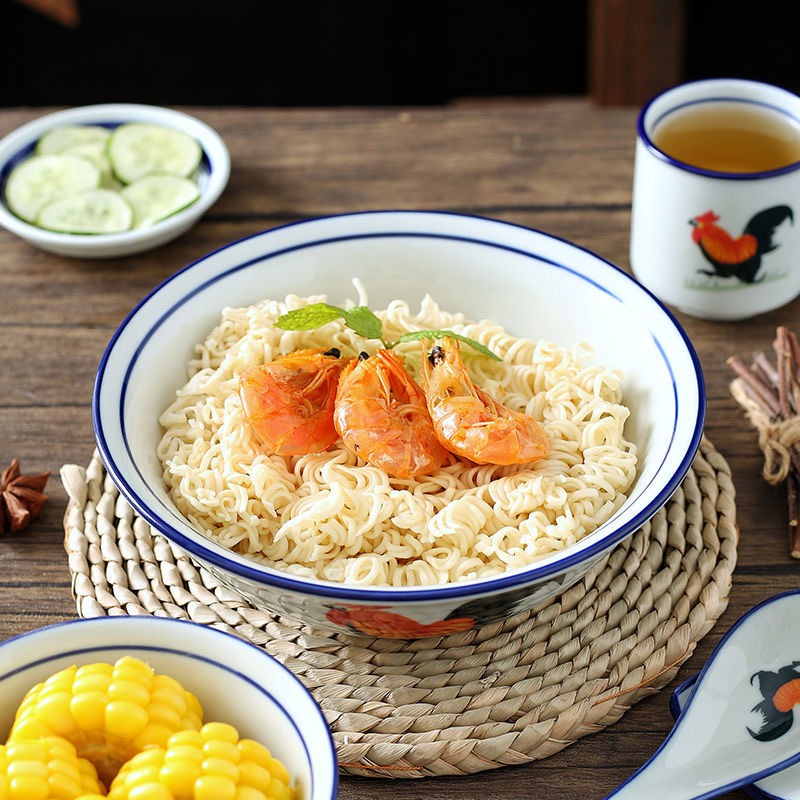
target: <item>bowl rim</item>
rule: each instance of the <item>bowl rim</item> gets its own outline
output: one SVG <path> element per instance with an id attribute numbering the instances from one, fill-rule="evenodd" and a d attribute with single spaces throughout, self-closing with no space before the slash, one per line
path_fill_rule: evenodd
<path id="1" fill-rule="evenodd" d="M 32 224 L 15 215 L 7 206 L 4 196 L 0 197 L 0 225 L 12 233 L 32 242 L 67 248 L 71 245 L 85 249 L 101 249 L 116 246 L 125 248 L 165 236 L 186 226 L 188 221 L 200 217 L 219 199 L 229 180 L 231 164 L 230 153 L 223 139 L 212 127 L 198 118 L 179 110 L 162 106 L 132 103 L 104 103 L 69 108 L 42 115 L 15 129 L 0 139 L 0 188 L 4 188 L 7 177 L 4 173 L 11 162 L 19 159 L 43 134 L 59 125 L 77 124 L 86 125 L 110 125 L 141 121 L 149 121 L 174 127 L 193 136 L 201 146 L 203 158 L 208 165 L 208 177 L 196 201 L 183 209 L 148 227 L 115 233 L 85 235 L 52 231 Z"/>
<path id="2" fill-rule="evenodd" d="M 522 586 L 563 573 L 578 565 L 599 557 L 633 533 L 666 503 L 680 484 L 691 466 L 702 439 L 706 408 L 706 393 L 700 361 L 688 335 L 672 313 L 654 294 L 621 268 L 590 250 L 561 237 L 527 226 L 475 214 L 437 210 L 376 209 L 313 217 L 287 223 L 237 239 L 205 254 L 171 275 L 147 294 L 124 319 L 112 337 L 102 357 L 97 371 L 92 398 L 92 418 L 98 452 L 114 483 L 133 508 L 155 529 L 192 555 L 216 568 L 246 579 L 302 594 L 360 602 L 419 602 L 487 595 Z M 625 281 L 629 288 L 644 295 L 655 304 L 681 341 L 691 362 L 697 393 L 697 411 L 688 447 L 678 466 L 657 495 L 633 517 L 617 529 L 592 541 L 591 535 L 582 540 L 585 545 L 579 549 L 572 547 L 563 551 L 563 557 L 551 562 L 539 562 L 491 577 L 443 585 L 410 587 L 356 586 L 288 574 L 241 556 L 240 562 L 206 547 L 206 537 L 197 530 L 196 540 L 185 535 L 152 511 L 131 485 L 118 465 L 106 439 L 100 407 L 100 395 L 107 366 L 122 333 L 148 301 L 172 282 L 217 254 L 249 240 L 292 228 L 352 217 L 365 217 L 374 215 L 437 216 L 479 221 L 531 233 L 581 251 Z M 512 247 L 474 237 L 470 238 L 436 234 L 435 238 L 454 239 L 476 243 L 489 243 L 495 247 L 514 251 Z M 129 361 L 129 370 L 144 342 Z M 337 237 L 336 241 L 359 237 L 355 235 Z M 530 257 L 530 252 L 519 249 L 515 251 Z M 599 290 L 609 292 L 606 287 L 595 283 Z M 673 381 L 673 390 L 677 403 L 678 393 Z M 309 244 L 325 243 L 331 240 L 318 240 Z M 532 255 L 539 260 L 549 261 L 540 255 Z M 263 255 L 250 261 L 264 261 Z M 288 250 L 310 246 L 306 243 Z M 382 236 L 397 235 L 387 231 Z"/>
<path id="3" fill-rule="evenodd" d="M 21 646 L 24 652 L 32 638 L 46 639 L 49 633 L 57 630 L 74 634 L 67 637 L 71 644 L 69 648 L 32 659 L 11 669 L 0 669 L 0 681 L 13 676 L 31 667 L 69 656 L 76 656 L 106 650 L 140 650 L 144 648 L 196 658 L 212 664 L 246 682 L 265 695 L 279 708 L 296 732 L 301 742 L 312 776 L 318 762 L 312 758 L 307 739 L 313 733 L 316 743 L 322 745 L 318 738 L 320 733 L 324 732 L 325 749 L 330 756 L 331 778 L 330 800 L 335 800 L 338 790 L 338 759 L 332 733 L 322 710 L 310 691 L 286 665 L 250 641 L 218 628 L 183 619 L 150 615 L 118 615 L 71 619 L 23 632 L 0 642 L 0 653 L 8 646 Z M 229 652 L 231 638 L 258 659 L 267 659 L 308 701 L 308 711 L 314 714 L 315 730 L 307 733 L 285 706 L 280 694 L 243 673 L 226 661 L 222 654 Z M 109 640 L 87 644 L 81 638 L 80 627 L 89 625 L 100 631 L 106 626 L 114 630 L 121 624 L 132 628 L 144 626 L 189 626 L 194 634 L 212 638 L 220 637 L 219 658 L 215 659 L 207 655 L 199 655 L 177 643 L 132 643 L 124 640 L 124 634 L 108 634 Z"/>

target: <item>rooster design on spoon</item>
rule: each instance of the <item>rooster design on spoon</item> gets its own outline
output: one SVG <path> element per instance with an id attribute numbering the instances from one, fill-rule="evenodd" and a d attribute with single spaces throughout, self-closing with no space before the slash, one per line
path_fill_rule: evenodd
<path id="1" fill-rule="evenodd" d="M 800 673 L 795 669 L 800 665 L 800 660 L 781 668 L 777 672 L 767 671 L 759 671 L 752 675 L 751 683 L 758 682 L 758 689 L 764 699 L 751 709 L 762 716 L 762 723 L 756 732 L 748 728 L 750 735 L 758 741 L 772 741 L 786 734 L 793 725 L 793 709 L 800 701 Z"/>

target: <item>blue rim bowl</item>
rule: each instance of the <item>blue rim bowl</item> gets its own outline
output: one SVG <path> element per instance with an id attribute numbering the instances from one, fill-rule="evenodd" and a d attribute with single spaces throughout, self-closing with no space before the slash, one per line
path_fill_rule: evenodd
<path id="1" fill-rule="evenodd" d="M 175 273 L 141 301 L 116 331 L 99 365 L 93 396 L 93 420 L 98 449 L 112 479 L 130 504 L 151 526 L 257 605 L 330 627 L 324 610 L 339 602 L 375 604 L 430 616 L 432 603 L 441 611 L 481 597 L 499 600 L 493 618 L 508 616 L 533 602 L 541 603 L 565 589 L 646 522 L 666 503 L 689 469 L 702 436 L 706 402 L 701 366 L 687 335 L 666 307 L 624 271 L 583 248 L 539 231 L 496 220 L 445 212 L 377 211 L 325 217 L 282 226 L 224 246 Z M 355 587 L 281 573 L 225 549 L 192 528 L 167 496 L 154 449 L 159 437 L 157 418 L 185 380 L 185 367 L 193 348 L 217 323 L 223 307 L 249 305 L 265 297 L 324 293 L 335 304 L 352 295 L 351 279 L 356 276 L 365 284 L 372 307 L 381 308 L 394 298 L 406 299 L 412 307 L 427 292 L 445 309 L 463 311 L 468 318 L 499 320 L 512 334 L 547 339 L 569 347 L 582 340 L 594 346 L 597 362 L 624 371 L 623 391 L 632 409 L 629 425 L 640 454 L 640 470 L 630 496 L 612 518 L 580 542 L 529 567 L 487 579 L 420 588 Z"/>
<path id="2" fill-rule="evenodd" d="M 252 738 L 268 747 L 273 755 L 284 763 L 297 784 L 301 800 L 334 800 L 337 794 L 338 768 L 334 743 L 323 713 L 307 689 L 286 667 L 257 646 L 231 634 L 195 622 L 143 615 L 80 619 L 36 629 L 0 643 L 0 738 L 4 742 L 18 706 L 27 691 L 54 673 L 71 666 L 105 661 L 112 663 L 126 654 L 146 662 L 157 672 L 173 677 L 198 698 L 204 710 L 203 722 L 224 722 L 234 725 L 242 738 Z"/>

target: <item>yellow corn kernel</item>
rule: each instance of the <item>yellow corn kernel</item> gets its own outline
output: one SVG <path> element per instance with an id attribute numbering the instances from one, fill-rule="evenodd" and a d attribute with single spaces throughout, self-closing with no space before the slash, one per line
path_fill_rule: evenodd
<path id="1" fill-rule="evenodd" d="M 93 795 L 102 795 L 103 788 L 92 765 L 84 759 L 79 758 L 73 745 L 66 740 L 56 737 L 47 737 L 28 741 L 11 742 L 0 746 L 0 800 L 73 800 Z"/>
<path id="2" fill-rule="evenodd" d="M 233 764 L 237 764 L 241 758 L 241 752 L 233 742 L 214 739 L 205 741 L 203 747 L 203 757 L 207 759 L 215 758 L 219 759 L 223 759 Z"/>
<path id="3" fill-rule="evenodd" d="M 189 742 L 179 739 L 180 734 L 174 734 L 169 739 L 169 747 L 165 757 L 167 762 L 174 761 L 177 763 L 186 763 L 193 761 L 199 765 L 203 759 L 203 749 Z"/>
<path id="4" fill-rule="evenodd" d="M 86 730 L 100 728 L 104 725 L 105 711 L 108 700 L 105 692 L 92 690 L 82 691 L 77 689 L 70 703 L 70 711 L 79 729 Z"/>
<path id="5" fill-rule="evenodd" d="M 196 800 L 235 800 L 236 788 L 236 783 L 226 776 L 211 774 L 206 774 L 201 776 L 195 781 L 193 798 Z"/>
<path id="6" fill-rule="evenodd" d="M 181 718 L 181 715 L 173 708 L 163 703 L 151 702 L 147 707 L 148 716 L 151 722 L 173 728 Z"/>
<path id="7" fill-rule="evenodd" d="M 193 791 L 194 782 L 201 776 L 200 764 L 193 760 L 181 761 L 165 759 L 159 771 L 159 781 L 177 797 L 190 797 Z"/>
<path id="8" fill-rule="evenodd" d="M 238 781 L 239 775 L 239 770 L 237 764 L 220 757 L 216 758 L 205 758 L 201 764 L 201 769 L 204 773 L 211 774 L 229 779 L 234 785 Z"/>
<path id="9" fill-rule="evenodd" d="M 156 674 L 144 661 L 125 655 L 113 664 L 101 662 L 63 669 L 31 689 L 24 697 L 9 735 L 9 742 L 55 735 L 62 736 L 75 746 L 79 756 L 91 760 L 104 783 L 109 784 L 121 765 L 142 749 L 153 745 L 164 746 L 172 734 L 185 729 L 197 731 L 201 728 L 203 712 L 198 700 L 173 678 Z"/>
<path id="10" fill-rule="evenodd" d="M 215 722 L 209 722 L 201 730 L 203 742 L 221 741 L 235 744 L 239 739 L 238 732 L 235 727 L 227 723 Z"/>
<path id="11" fill-rule="evenodd" d="M 283 764 L 272 756 L 268 749 L 259 743 L 249 739 L 244 739 L 239 742 L 238 747 L 242 753 L 242 757 L 259 764 L 282 782 L 288 784 L 291 780 L 288 772 Z"/>
<path id="12" fill-rule="evenodd" d="M 77 670 L 76 666 L 58 673 L 55 673 L 47 678 L 44 683 L 50 690 L 64 689 L 68 689 L 74 680 L 74 675 Z"/>
<path id="13" fill-rule="evenodd" d="M 173 690 L 167 687 L 162 686 L 160 682 L 151 690 L 151 701 L 154 705 L 179 716 L 185 715 L 188 709 L 185 699 L 181 697 Z"/>
<path id="14" fill-rule="evenodd" d="M 288 784 L 290 780 L 290 776 L 285 766 L 275 757 L 270 758 L 268 768 L 274 780 L 277 780 L 278 782 Z"/>
<path id="15" fill-rule="evenodd" d="M 132 702 L 118 700 L 107 703 L 105 713 L 105 723 L 107 731 L 113 736 L 117 736 L 124 740 L 134 740 L 147 724 L 147 717 L 146 710 Z"/>
<path id="16" fill-rule="evenodd" d="M 157 782 L 152 782 L 140 785 L 131 796 L 134 800 L 175 800 L 172 794 L 162 785 Z"/>
<path id="17" fill-rule="evenodd" d="M 176 727 L 181 723 L 180 718 L 171 726 L 155 723 L 147 724 L 133 740 L 134 748 L 137 752 L 142 749 L 149 746 L 156 745 L 163 746 L 174 732 Z M 200 727 L 198 723 L 195 727 Z"/>
<path id="18" fill-rule="evenodd" d="M 237 729 L 228 724 L 211 722 L 205 725 L 198 731 L 185 730 L 171 735 L 165 748 L 152 747 L 135 756 L 121 768 L 108 793 L 108 800 L 162 800 L 162 794 L 151 794 L 157 784 L 166 791 L 164 800 L 293 800 L 295 796 L 288 771 L 265 747 L 252 740 L 239 740 Z"/>
<path id="19" fill-rule="evenodd" d="M 256 789 L 246 786 L 239 786 L 234 800 L 261 800 L 263 797 L 263 793 Z"/>
<path id="20" fill-rule="evenodd" d="M 134 703 L 140 706 L 144 706 L 150 703 L 150 692 L 149 687 L 132 680 L 116 679 L 108 686 L 108 696 L 113 700 L 124 701 Z"/>
<path id="21" fill-rule="evenodd" d="M 114 671 L 114 675 L 116 679 L 127 680 L 141 684 L 149 689 L 157 679 L 152 669 L 146 665 L 143 669 L 143 662 L 135 657 L 129 656 L 123 656 L 115 662 Z M 182 687 L 176 680 L 169 678 L 173 681 L 175 690 L 182 690 Z"/>
<path id="22" fill-rule="evenodd" d="M 103 662 L 98 662 L 77 667 L 73 681 L 73 690 L 79 687 L 83 690 L 87 691 L 91 689 L 102 691 L 106 689 L 111 681 L 111 673 L 113 668 L 111 664 Z"/>

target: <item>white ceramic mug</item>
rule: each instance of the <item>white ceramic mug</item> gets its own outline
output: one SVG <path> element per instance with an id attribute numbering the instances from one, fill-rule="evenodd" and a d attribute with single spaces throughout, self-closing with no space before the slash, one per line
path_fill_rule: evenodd
<path id="1" fill-rule="evenodd" d="M 679 85 L 656 96 L 640 111 L 636 147 L 631 228 L 630 261 L 636 278 L 662 300 L 691 315 L 714 320 L 734 320 L 750 317 L 782 306 L 800 294 L 800 160 L 761 172 L 724 172 L 691 165 L 673 157 L 655 144 L 660 127 L 679 114 L 705 107 L 711 110 L 745 108 L 795 128 L 800 148 L 800 97 L 783 89 L 754 81 L 734 79 L 710 79 Z"/>

